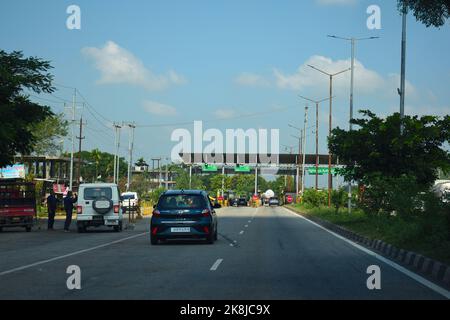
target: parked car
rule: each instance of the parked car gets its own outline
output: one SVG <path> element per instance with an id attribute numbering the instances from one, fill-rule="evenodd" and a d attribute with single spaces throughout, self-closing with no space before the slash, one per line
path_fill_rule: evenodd
<path id="1" fill-rule="evenodd" d="M 36 212 L 36 205 L 35 184 L 30 182 L 0 181 L 0 232 L 3 228 L 12 227 L 24 227 L 27 232 L 31 232 Z"/>
<path id="2" fill-rule="evenodd" d="M 170 190 L 163 193 L 160 197 L 158 202 L 155 206 L 151 220 L 150 228 L 151 234 L 151 245 L 157 244 L 159 240 L 178 239 L 182 239 L 187 238 L 192 239 L 205 239 L 211 245 L 217 238 L 217 232 L 218 224 L 215 209 L 220 208 L 220 204 L 212 204 L 206 192 L 198 190 L 191 190 L 187 191 L 181 190 Z"/>
<path id="3" fill-rule="evenodd" d="M 123 212 L 132 211 L 140 211 L 140 207 L 139 198 L 137 192 L 125 192 L 121 194 L 122 198 L 122 210 Z"/>
<path id="4" fill-rule="evenodd" d="M 270 198 L 269 201 L 269 206 L 279 206 L 280 204 L 279 199 L 274 197 L 272 198 Z"/>
<path id="5" fill-rule="evenodd" d="M 103 226 L 112 227 L 117 232 L 122 231 L 123 214 L 120 205 L 120 193 L 117 184 L 107 183 L 95 183 L 91 184 L 81 184 L 78 192 L 77 215 L 77 228 L 80 233 L 85 232 L 88 227 L 98 227 Z"/>

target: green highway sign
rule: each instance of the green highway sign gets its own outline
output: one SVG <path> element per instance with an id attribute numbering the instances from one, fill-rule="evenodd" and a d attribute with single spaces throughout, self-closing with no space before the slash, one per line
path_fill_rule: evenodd
<path id="1" fill-rule="evenodd" d="M 205 172 L 217 172 L 218 170 L 218 169 L 216 165 L 204 164 L 202 168 L 202 171 Z"/>
<path id="2" fill-rule="evenodd" d="M 252 172 L 251 171 L 251 170 L 250 166 L 238 165 L 235 168 L 235 172 L 246 173 Z"/>
<path id="3" fill-rule="evenodd" d="M 318 175 L 328 175 L 329 172 L 328 167 L 318 167 Z M 316 167 L 308 167 L 308 174 L 311 175 L 315 175 L 316 173 Z M 331 174 L 335 175 L 337 172 L 336 173 L 336 168 L 331 168 Z"/>

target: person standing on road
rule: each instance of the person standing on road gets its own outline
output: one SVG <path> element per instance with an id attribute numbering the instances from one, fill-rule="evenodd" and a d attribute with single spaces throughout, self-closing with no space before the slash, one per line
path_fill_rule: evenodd
<path id="1" fill-rule="evenodd" d="M 54 221 L 57 207 L 57 203 L 58 201 L 53 190 L 52 191 L 51 189 L 50 194 L 47 198 L 48 218 L 48 230 L 54 230 L 53 225 L 54 227 Z"/>
<path id="2" fill-rule="evenodd" d="M 72 220 L 72 216 L 74 205 L 77 201 L 77 197 L 75 193 L 75 197 L 72 196 L 72 191 L 68 191 L 67 195 L 64 199 L 64 207 L 66 214 L 66 218 L 65 222 L 64 227 L 65 232 L 69 232 L 70 225 Z"/>

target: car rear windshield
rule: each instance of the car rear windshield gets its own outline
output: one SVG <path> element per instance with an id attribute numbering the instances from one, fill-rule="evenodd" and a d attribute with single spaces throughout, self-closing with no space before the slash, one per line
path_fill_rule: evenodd
<path id="1" fill-rule="evenodd" d="M 84 191 L 84 199 L 87 200 L 93 200 L 97 199 L 101 197 L 105 197 L 110 200 L 112 199 L 112 188 L 106 187 L 98 187 L 96 188 L 85 188 Z"/>
<path id="2" fill-rule="evenodd" d="M 133 194 L 125 194 L 122 196 L 124 200 L 135 199 L 135 195 Z"/>
<path id="3" fill-rule="evenodd" d="M 181 194 L 177 195 L 163 195 L 160 199 L 158 205 L 158 209 L 163 210 L 175 210 L 196 209 L 202 209 L 206 207 L 206 203 L 204 197 L 200 195 L 188 195 Z"/>

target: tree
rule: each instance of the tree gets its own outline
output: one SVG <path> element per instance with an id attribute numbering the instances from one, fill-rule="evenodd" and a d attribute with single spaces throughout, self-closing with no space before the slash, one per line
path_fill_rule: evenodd
<path id="1" fill-rule="evenodd" d="M 148 166 L 148 165 L 142 156 L 141 158 L 140 158 L 136 161 L 135 165 L 140 167 L 145 166 L 149 167 Z"/>
<path id="2" fill-rule="evenodd" d="M 81 157 L 84 162 L 81 167 L 81 175 L 84 181 L 89 182 L 97 180 L 97 176 L 101 176 L 101 181 L 113 182 L 114 162 L 114 155 L 106 152 L 102 152 L 96 148 L 90 152 L 88 151 L 81 151 Z M 128 164 L 122 156 L 119 161 L 120 161 L 119 176 L 124 178 L 127 174 Z M 78 159 L 78 153 L 75 153 L 73 158 Z"/>
<path id="3" fill-rule="evenodd" d="M 94 160 L 95 166 L 95 179 L 98 179 L 98 169 L 101 159 L 102 161 L 102 156 L 100 151 L 97 147 L 97 149 L 95 149 L 91 152 L 93 160 Z"/>
<path id="4" fill-rule="evenodd" d="M 35 138 L 35 142 L 33 145 L 33 151 L 38 155 L 46 155 L 55 156 L 59 153 L 62 152 L 60 143 L 61 139 L 67 136 L 68 132 L 68 122 L 63 118 L 64 114 L 58 114 L 56 115 L 49 116 L 43 121 L 30 125 L 30 130 Z"/>
<path id="5" fill-rule="evenodd" d="M 329 142 L 329 147 L 332 153 L 339 157 L 341 163 L 347 166 L 341 173 L 349 180 L 360 180 L 374 174 L 380 174 L 387 177 L 399 177 L 406 174 L 414 176 L 420 185 L 429 186 L 436 180 L 439 167 L 445 173 L 450 171 L 450 153 L 442 147 L 449 141 L 450 133 L 450 115 L 442 118 L 431 116 L 424 116 L 420 118 L 416 116 L 405 116 L 403 120 L 404 128 L 404 134 L 400 135 L 400 116 L 397 112 L 383 120 L 368 110 L 362 110 L 361 113 L 366 119 L 353 119 L 352 123 L 359 126 L 359 130 L 347 131 L 338 128 L 333 130 Z"/>
<path id="6" fill-rule="evenodd" d="M 210 178 L 210 191 L 214 193 L 214 195 L 217 191 L 222 189 L 222 180 L 224 183 L 224 189 L 227 190 L 231 188 L 232 182 L 231 184 L 232 180 L 231 177 L 225 175 L 225 176 L 221 174 L 216 174 L 211 177 Z"/>
<path id="7" fill-rule="evenodd" d="M 443 26 L 449 17 L 450 9 L 450 1 L 446 0 L 398 0 L 398 8 L 400 12 L 403 12 L 404 5 L 406 5 L 408 9 L 412 11 L 416 19 L 417 20 L 423 23 L 428 27 L 432 26 L 437 27 Z"/>
<path id="8" fill-rule="evenodd" d="M 0 127 L 0 167 L 12 164 L 17 153 L 24 154 L 31 154 L 36 138 L 31 131 L 31 126 L 45 120 L 45 119 L 53 114 L 48 106 L 42 106 L 36 103 L 30 101 L 24 90 L 30 90 L 36 93 L 50 93 L 54 91 L 52 84 L 53 76 L 46 72 L 52 68 L 49 62 L 34 57 L 24 58 L 22 52 L 15 51 L 9 54 L 0 49 L 0 112 L 3 121 Z"/>
<path id="9" fill-rule="evenodd" d="M 195 189 L 204 190 L 205 188 L 204 184 L 202 180 L 199 176 L 195 175 L 192 175 L 191 180 L 191 187 L 189 182 L 190 178 L 189 179 L 189 174 L 185 169 L 178 167 L 177 168 L 173 168 L 173 170 L 177 172 L 177 176 L 175 180 L 177 189 L 184 189 L 188 190 L 191 189 Z"/>

